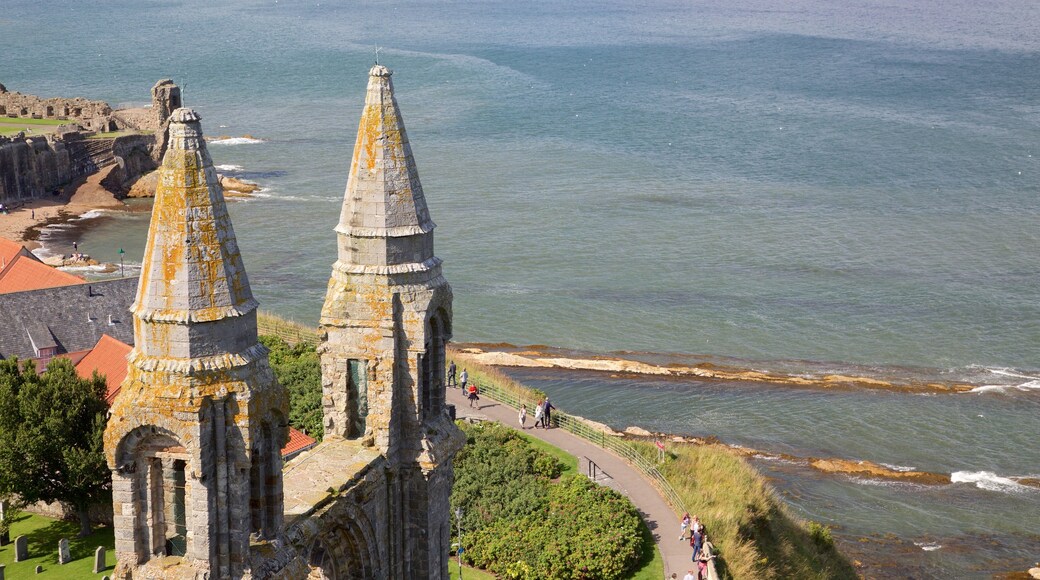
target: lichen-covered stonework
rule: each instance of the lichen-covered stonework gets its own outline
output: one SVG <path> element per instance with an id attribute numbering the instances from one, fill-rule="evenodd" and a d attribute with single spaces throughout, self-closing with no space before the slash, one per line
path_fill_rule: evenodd
<path id="1" fill-rule="evenodd" d="M 321 347 L 325 440 L 283 468 L 279 451 L 286 438 L 287 400 L 270 369 L 265 348 L 257 343 L 256 306 L 217 179 L 203 139 L 198 114 L 183 108 L 171 113 L 137 298 L 133 307 L 136 340 L 126 381 L 114 403 L 105 436 L 106 455 L 113 474 L 116 578 L 359 578 L 390 579 L 447 578 L 450 543 L 449 497 L 453 480 L 452 459 L 465 440 L 447 415 L 444 403 L 444 347 L 451 334 L 452 292 L 433 253 L 433 229 L 387 68 L 373 67 L 337 236 L 339 248 L 321 318 L 324 340 Z"/>
<path id="2" fill-rule="evenodd" d="M 256 307 L 216 176 L 202 136 L 199 116 L 189 109 L 177 109 L 171 117 L 170 144 L 162 164 L 137 297 L 133 307 L 136 346 L 129 356 L 129 373 L 113 405 L 105 436 L 106 455 L 113 472 L 114 522 L 116 537 L 116 578 L 238 578 L 250 575 L 251 551 L 272 549 L 282 530 L 283 517 L 280 450 L 287 437 L 288 400 L 269 368 L 266 348 L 257 342 Z M 303 564 L 292 554 L 282 559 L 303 571 Z"/>

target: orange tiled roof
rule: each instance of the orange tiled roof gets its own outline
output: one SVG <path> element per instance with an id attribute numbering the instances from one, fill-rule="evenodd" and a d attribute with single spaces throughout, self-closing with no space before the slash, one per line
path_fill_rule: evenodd
<path id="1" fill-rule="evenodd" d="M 127 355 L 131 352 L 132 347 L 108 335 L 104 334 L 94 347 L 76 365 L 77 374 L 84 378 L 90 378 L 95 370 L 105 376 L 107 387 L 105 398 L 106 402 L 111 404 L 127 374 L 128 368 Z"/>
<path id="2" fill-rule="evenodd" d="M 23 255 L 18 255 L 0 274 L 0 294 L 81 284 L 86 281 L 79 277 L 56 269 Z"/>
<path id="3" fill-rule="evenodd" d="M 22 245 L 16 242 L 0 237 L 0 273 L 13 262 L 18 255 L 31 255 Z"/>
<path id="4" fill-rule="evenodd" d="M 287 443 L 281 451 L 283 457 L 298 452 L 302 451 L 318 443 L 315 439 L 291 427 L 289 429 L 289 439 Z"/>

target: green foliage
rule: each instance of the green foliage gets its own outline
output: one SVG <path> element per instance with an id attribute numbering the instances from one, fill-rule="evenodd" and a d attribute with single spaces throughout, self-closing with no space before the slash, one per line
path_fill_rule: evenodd
<path id="1" fill-rule="evenodd" d="M 0 495 L 16 494 L 26 503 L 59 501 L 73 506 L 83 517 L 89 505 L 108 500 L 110 487 L 110 474 L 104 457 L 103 436 L 107 412 L 104 396 L 106 388 L 104 378 L 96 373 L 90 380 L 80 379 L 68 358 L 56 358 L 51 361 L 42 375 L 37 375 L 31 363 L 23 365 L 14 359 L 0 361 Z M 83 521 L 83 532 L 89 533 L 89 522 Z"/>
<path id="2" fill-rule="evenodd" d="M 828 549 L 834 547 L 834 541 L 829 527 L 814 521 L 809 521 L 806 526 L 808 533 L 815 544 L 822 549 Z"/>
<path id="3" fill-rule="evenodd" d="M 290 399 L 290 410 L 289 421 L 292 426 L 319 440 L 323 437 L 321 378 L 320 361 L 314 345 L 300 343 L 292 347 L 280 338 L 272 336 L 261 336 L 259 341 L 270 349 L 270 363 L 276 378 L 286 389 Z"/>
<path id="4" fill-rule="evenodd" d="M 467 444 L 455 459 L 456 481 L 452 496 L 452 504 L 463 509 L 464 559 L 501 577 L 521 580 L 546 579 L 623 578 L 633 571 L 643 558 L 648 537 L 641 532 L 643 524 L 636 509 L 627 498 L 576 475 L 566 475 L 558 483 L 550 480 L 559 476 L 563 467 L 558 460 L 534 448 L 516 432 L 499 424 L 492 423 L 475 426 L 461 425 L 467 436 Z"/>

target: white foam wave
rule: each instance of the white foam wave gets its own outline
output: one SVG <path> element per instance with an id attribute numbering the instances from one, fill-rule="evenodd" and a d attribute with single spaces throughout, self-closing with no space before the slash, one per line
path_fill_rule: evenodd
<path id="1" fill-rule="evenodd" d="M 263 143 L 264 139 L 260 139 L 245 137 L 233 137 L 229 138 L 218 139 L 207 142 L 210 145 L 232 145 L 255 144 Z"/>
<path id="2" fill-rule="evenodd" d="M 1002 385 L 985 385 L 974 388 L 966 392 L 973 393 L 1004 392 L 1010 390 L 1027 391 L 1040 389 L 1040 379 L 1035 379 L 1020 384 Z"/>
<path id="3" fill-rule="evenodd" d="M 95 209 L 86 212 L 77 217 L 76 220 L 77 221 L 92 219 L 100 217 L 106 213 L 104 210 Z"/>
<path id="4" fill-rule="evenodd" d="M 917 469 L 912 466 L 902 466 L 891 464 L 881 462 L 880 465 L 881 465 L 890 469 L 894 471 L 901 472 L 907 472 L 914 471 Z"/>
<path id="5" fill-rule="evenodd" d="M 951 474 L 951 481 L 954 483 L 972 483 L 980 489 L 1007 493 L 1028 491 L 1028 487 L 1018 483 L 1010 478 L 1000 476 L 992 472 L 984 471 L 973 472 L 967 471 L 958 471 Z"/>
<path id="6" fill-rule="evenodd" d="M 934 551 L 943 548 L 941 544 L 925 542 L 914 542 L 914 544 L 920 548 L 925 551 Z"/>
<path id="7" fill-rule="evenodd" d="M 224 164 L 220 165 L 216 165 L 215 169 L 222 171 L 243 171 L 244 169 L 242 166 L 233 164 Z"/>

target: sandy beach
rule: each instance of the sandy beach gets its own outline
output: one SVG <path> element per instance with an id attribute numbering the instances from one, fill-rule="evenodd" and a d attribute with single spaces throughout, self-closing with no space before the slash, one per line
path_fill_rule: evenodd
<path id="1" fill-rule="evenodd" d="M 98 183 L 109 173 L 104 170 L 84 178 L 80 178 L 65 186 L 61 195 L 44 197 L 23 201 L 23 205 L 0 214 L 0 237 L 23 243 L 30 251 L 41 246 L 37 239 L 39 230 L 48 225 L 68 221 L 92 210 L 102 209 L 111 210 L 126 210 L 127 206 L 112 193 Z"/>

